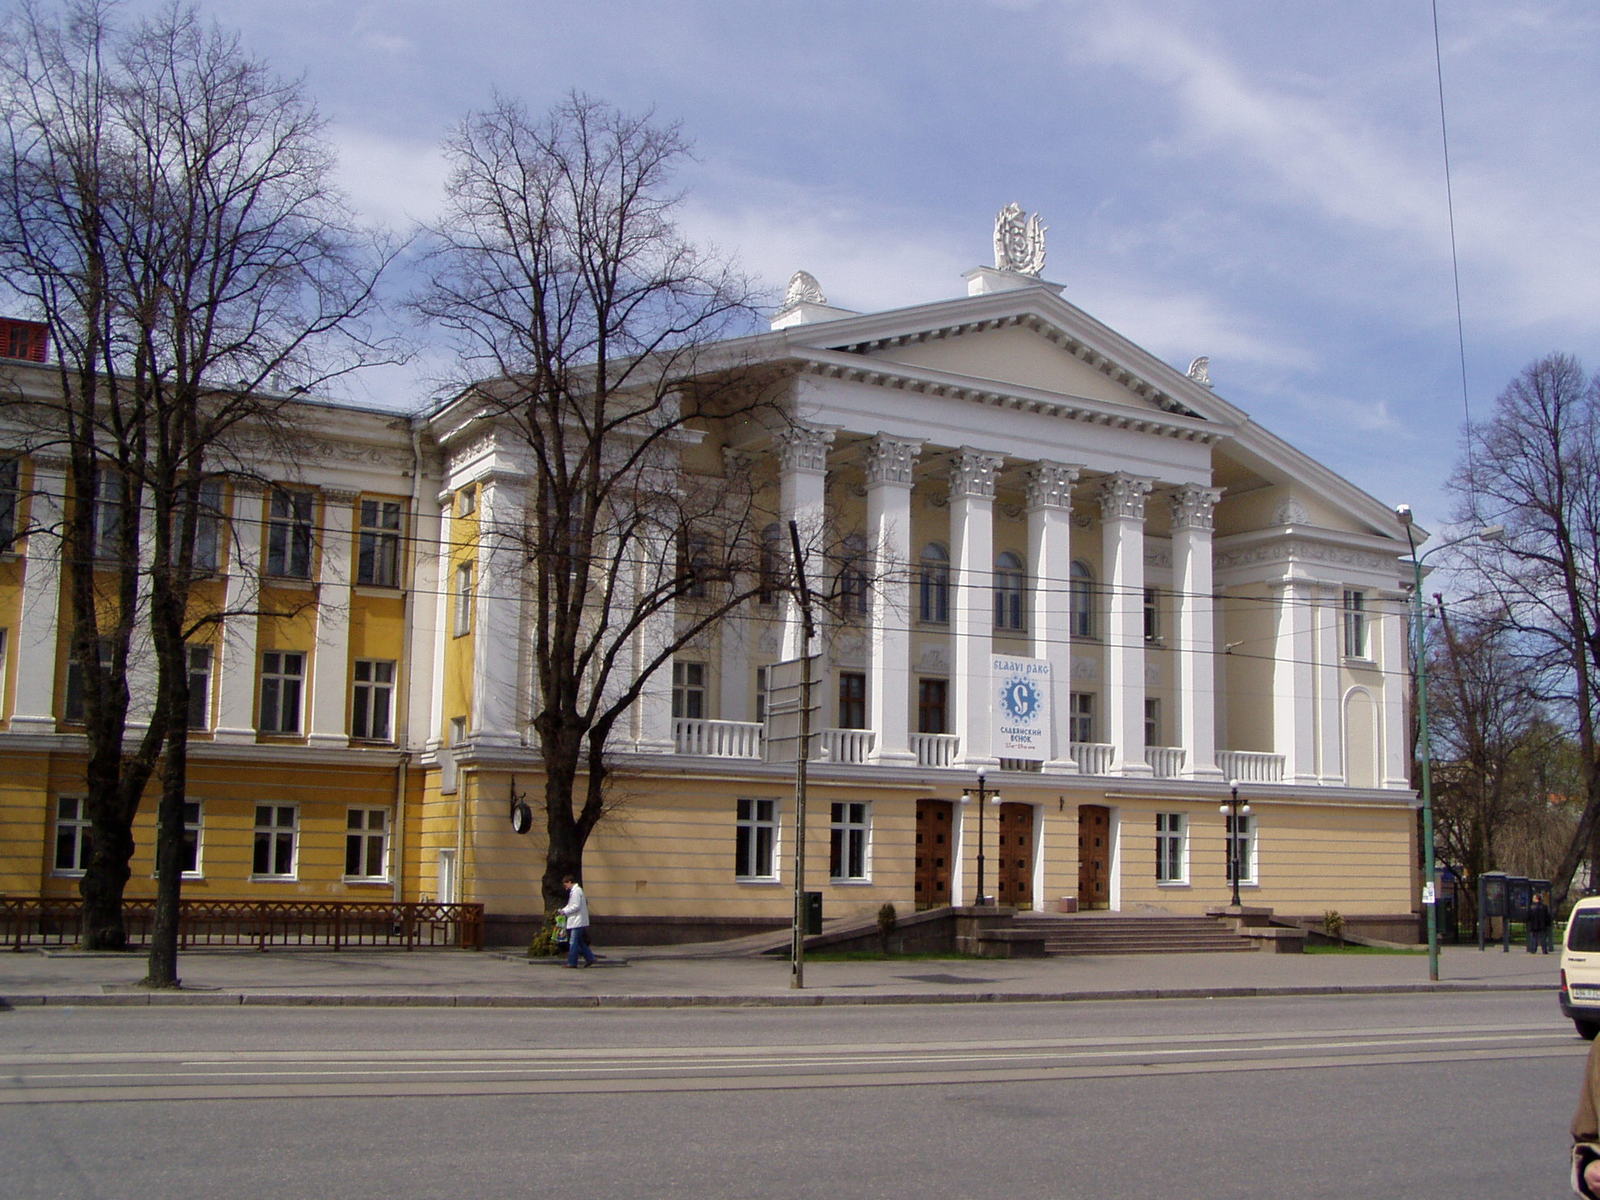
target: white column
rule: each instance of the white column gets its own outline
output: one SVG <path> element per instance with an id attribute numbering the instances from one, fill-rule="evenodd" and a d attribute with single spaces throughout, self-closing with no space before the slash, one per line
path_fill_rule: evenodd
<path id="1" fill-rule="evenodd" d="M 1324 586 L 1318 589 L 1313 611 L 1316 683 L 1313 706 L 1318 777 L 1323 784 L 1336 785 L 1345 782 L 1342 717 L 1342 588 Z"/>
<path id="2" fill-rule="evenodd" d="M 1382 754 L 1382 787 L 1409 788 L 1410 747 L 1407 734 L 1407 691 L 1411 677 L 1406 646 L 1406 630 L 1409 617 L 1408 598 L 1400 592 L 1379 597 L 1379 642 L 1381 649 L 1380 665 L 1383 674 L 1381 730 L 1383 739 Z"/>
<path id="3" fill-rule="evenodd" d="M 55 732 L 54 698 L 57 673 L 62 574 L 60 562 L 61 542 L 58 532 L 64 519 L 63 503 L 66 487 L 65 463 L 58 459 L 32 459 L 32 478 L 25 555 L 21 614 L 10 652 L 16 658 L 14 700 L 10 728 L 14 732 Z"/>
<path id="4" fill-rule="evenodd" d="M 774 437 L 780 465 L 780 511 L 783 524 L 782 545 L 789 547 L 788 521 L 793 520 L 798 526 L 802 549 L 818 543 L 824 522 L 826 473 L 828 449 L 835 435 L 833 430 L 795 425 L 779 431 Z M 802 625 L 799 607 L 792 595 L 787 595 L 783 605 L 782 657 L 786 660 L 797 658 L 801 653 Z M 807 564 L 811 572 L 821 571 L 822 561 L 818 558 Z"/>
<path id="5" fill-rule="evenodd" d="M 1072 488 L 1079 476 L 1080 468 L 1041 460 L 1026 469 L 1026 494 L 1031 584 L 1029 588 L 1029 623 L 1033 657 L 1047 660 L 1051 667 L 1048 709 L 1051 726 L 1051 751 L 1044 770 L 1075 772 L 1077 766 L 1070 754 L 1069 699 L 1071 684 L 1070 575 Z"/>
<path id="6" fill-rule="evenodd" d="M 259 660 L 258 647 L 259 618 L 251 611 L 258 606 L 260 589 L 263 492 L 254 485 L 238 482 L 232 483 L 231 518 L 226 525 L 229 548 L 225 602 L 228 615 L 224 621 L 217 672 L 218 720 L 213 739 L 218 742 L 255 742 L 254 712 Z"/>
<path id="7" fill-rule="evenodd" d="M 1312 591 L 1309 581 L 1291 576 L 1275 584 L 1278 594 L 1273 676 L 1273 751 L 1284 756 L 1284 782 L 1315 784 L 1313 699 L 1315 690 Z"/>
<path id="8" fill-rule="evenodd" d="M 449 606 L 441 602 L 441 594 L 448 585 L 444 580 L 444 533 L 448 529 L 449 497 L 442 503 L 419 496 L 412 530 L 411 621 L 405 635 L 409 640 L 408 660 L 406 729 L 401 732 L 407 746 L 420 747 L 439 737 L 443 722 L 442 656 L 445 636 L 439 618 Z"/>
<path id="9" fill-rule="evenodd" d="M 639 753 L 671 754 L 675 746 L 672 722 L 672 663 L 666 662 L 653 672 L 644 685 L 635 708 L 634 740 Z M 621 590 L 624 597 L 632 596 L 631 606 L 626 598 L 624 604 L 636 609 L 644 597 L 663 594 L 676 570 L 676 548 L 673 528 L 665 521 L 649 526 L 654 532 L 640 536 L 634 544 L 638 551 L 633 580 Z M 632 671 L 635 677 L 643 674 L 675 636 L 676 620 L 675 601 L 668 599 L 643 621 L 631 641 Z"/>
<path id="10" fill-rule="evenodd" d="M 317 627 L 315 651 L 311 661 L 309 744 L 324 747 L 347 746 L 349 741 L 346 717 L 349 701 L 350 564 L 353 558 L 352 535 L 357 492 L 325 488 L 322 493 L 322 529 L 317 590 Z"/>
<path id="11" fill-rule="evenodd" d="M 719 702 L 716 715 L 724 720 L 753 721 L 754 713 L 750 698 L 753 693 L 751 642 L 754 636 L 753 622 L 741 618 L 745 613 L 741 611 L 717 623 L 719 651 L 716 667 Z M 724 450 L 725 477 L 736 480 L 748 479 L 752 468 L 751 455 L 736 450 Z M 736 594 L 752 587 L 752 577 L 747 573 L 738 571 L 730 583 Z M 731 489 L 730 495 L 739 495 L 739 489 Z"/>
<path id="12" fill-rule="evenodd" d="M 451 551 L 456 534 L 454 513 L 455 493 L 443 490 L 437 495 L 435 511 L 438 515 L 438 542 L 429 551 L 430 572 L 419 570 L 418 578 L 419 600 L 417 615 L 419 630 L 427 628 L 426 650 L 431 662 L 431 678 L 426 707 L 426 722 L 418 740 L 425 746 L 443 744 L 446 739 L 446 723 L 450 716 L 462 714 L 446 713 L 444 692 L 446 684 L 445 663 L 451 633 L 448 625 L 452 608 L 451 591 L 454 583 L 450 577 Z M 420 624 L 426 609 L 423 603 L 425 593 L 423 580 L 432 577 L 434 594 L 430 597 L 432 622 L 425 627 Z"/>
<path id="13" fill-rule="evenodd" d="M 1152 487 L 1151 481 L 1118 472 L 1107 479 L 1101 487 L 1103 558 L 1107 580 L 1107 629 L 1105 649 L 1108 741 L 1114 746 L 1113 773 L 1131 776 L 1149 775 L 1144 734 L 1145 662 L 1143 623 L 1145 500 Z"/>
<path id="14" fill-rule="evenodd" d="M 971 767 L 998 763 L 992 751 L 993 505 L 1002 457 L 963 446 L 952 464 L 950 491 L 952 557 L 951 600 L 953 654 L 952 703 L 955 728 L 963 761 Z"/>
<path id="15" fill-rule="evenodd" d="M 1175 656 L 1180 745 L 1186 749 L 1184 776 L 1197 779 L 1221 779 L 1222 773 L 1216 764 L 1216 700 L 1214 646 L 1215 608 L 1213 597 L 1213 513 L 1221 490 L 1189 485 L 1177 489 L 1171 499 L 1174 580 L 1177 592 L 1176 606 L 1178 645 Z"/>
<path id="16" fill-rule="evenodd" d="M 910 624 L 912 615 L 910 577 L 912 560 L 910 499 L 920 442 L 897 439 L 881 433 L 867 446 L 867 536 L 872 562 L 869 591 L 869 725 L 875 732 L 874 761 L 889 763 L 915 761 L 910 748 Z"/>
<path id="17" fill-rule="evenodd" d="M 501 474 L 490 474 L 479 488 L 477 573 L 471 728 L 475 744 L 520 745 L 518 694 L 523 579 L 519 567 L 526 518 L 523 481 Z"/>

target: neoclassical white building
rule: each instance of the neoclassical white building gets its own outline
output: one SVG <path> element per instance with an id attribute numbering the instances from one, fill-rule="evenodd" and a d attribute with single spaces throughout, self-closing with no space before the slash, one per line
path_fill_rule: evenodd
<path id="1" fill-rule="evenodd" d="M 982 891 L 1018 908 L 1196 912 L 1228 902 L 1234 851 L 1243 901 L 1287 914 L 1413 926 L 1418 888 L 1416 799 L 1408 781 L 1405 533 L 1395 514 L 1219 396 L 1202 357 L 1184 370 L 1161 361 L 1073 305 L 1042 276 L 1043 228 L 1012 206 L 997 221 L 996 265 L 968 272 L 964 296 L 868 315 L 829 304 L 816 280 L 798 272 L 770 331 L 728 345 L 730 358 L 782 368 L 788 423 L 775 433 L 749 428 L 697 448 L 701 469 L 737 460 L 765 479 L 778 520 L 837 529 L 864 559 L 838 567 L 848 619 L 827 626 L 819 645 L 817 758 L 808 765 L 808 879 L 830 916 L 972 903 Z M 232 624 L 206 652 L 193 746 L 195 850 L 188 895 L 441 898 L 485 903 L 492 929 L 517 937 L 537 913 L 543 842 L 507 821 L 510 792 L 538 795 L 540 764 L 532 733 L 531 606 L 516 571 L 479 531 L 524 518 L 525 481 L 515 440 L 467 394 L 423 418 L 308 404 L 300 462 L 276 464 L 282 487 L 229 489 L 216 588 L 303 589 L 319 616 Z M 774 750 L 767 697 L 802 640 L 794 602 L 775 591 L 694 641 L 648 693 L 616 747 L 621 796 L 585 854 L 585 885 L 614 942 L 787 922 L 793 906 L 794 767 Z M 8 847 L 0 867 L 7 891 L 66 892 L 73 886 L 78 748 L 50 540 L 36 533 L 0 560 L 0 747 L 15 767 L 0 794 Z M 61 468 L 22 457 L 0 461 L 12 521 L 49 490 L 32 486 Z M 976 802 L 979 773 L 999 804 Z M 1236 788 L 1249 814 L 1223 811 Z"/>

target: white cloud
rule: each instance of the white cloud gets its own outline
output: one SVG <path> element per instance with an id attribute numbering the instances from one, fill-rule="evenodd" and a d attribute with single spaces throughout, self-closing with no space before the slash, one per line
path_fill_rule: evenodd
<path id="1" fill-rule="evenodd" d="M 367 220 L 401 233 L 407 232 L 414 222 L 428 220 L 440 209 L 448 167 L 436 142 L 389 137 L 349 125 L 338 125 L 332 130 L 339 157 L 338 183 Z"/>

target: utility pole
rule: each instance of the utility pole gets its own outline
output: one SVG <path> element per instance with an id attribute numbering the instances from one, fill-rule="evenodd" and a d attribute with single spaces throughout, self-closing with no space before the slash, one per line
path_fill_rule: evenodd
<path id="1" fill-rule="evenodd" d="M 790 519 L 789 525 L 794 565 L 794 580 L 802 617 L 800 722 L 795 785 L 796 813 L 794 863 L 794 906 L 790 987 L 799 989 L 804 987 L 804 945 L 806 921 L 805 869 L 807 768 L 811 735 L 810 716 L 812 683 L 811 648 L 814 632 L 810 593 L 807 585 L 797 523 Z"/>

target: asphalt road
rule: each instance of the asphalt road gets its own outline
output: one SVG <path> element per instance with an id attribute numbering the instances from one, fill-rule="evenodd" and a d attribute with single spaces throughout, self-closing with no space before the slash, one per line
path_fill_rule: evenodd
<path id="1" fill-rule="evenodd" d="M 0 1015 L 0 1129 L 7 1197 L 261 1196 L 1044 1197 L 1174 1196 L 1234 1200 L 1258 1197 L 1562 1197 L 1566 1132 L 1586 1047 L 1541 994 L 1444 995 L 787 1010 L 554 1011 L 21 1009 Z"/>

